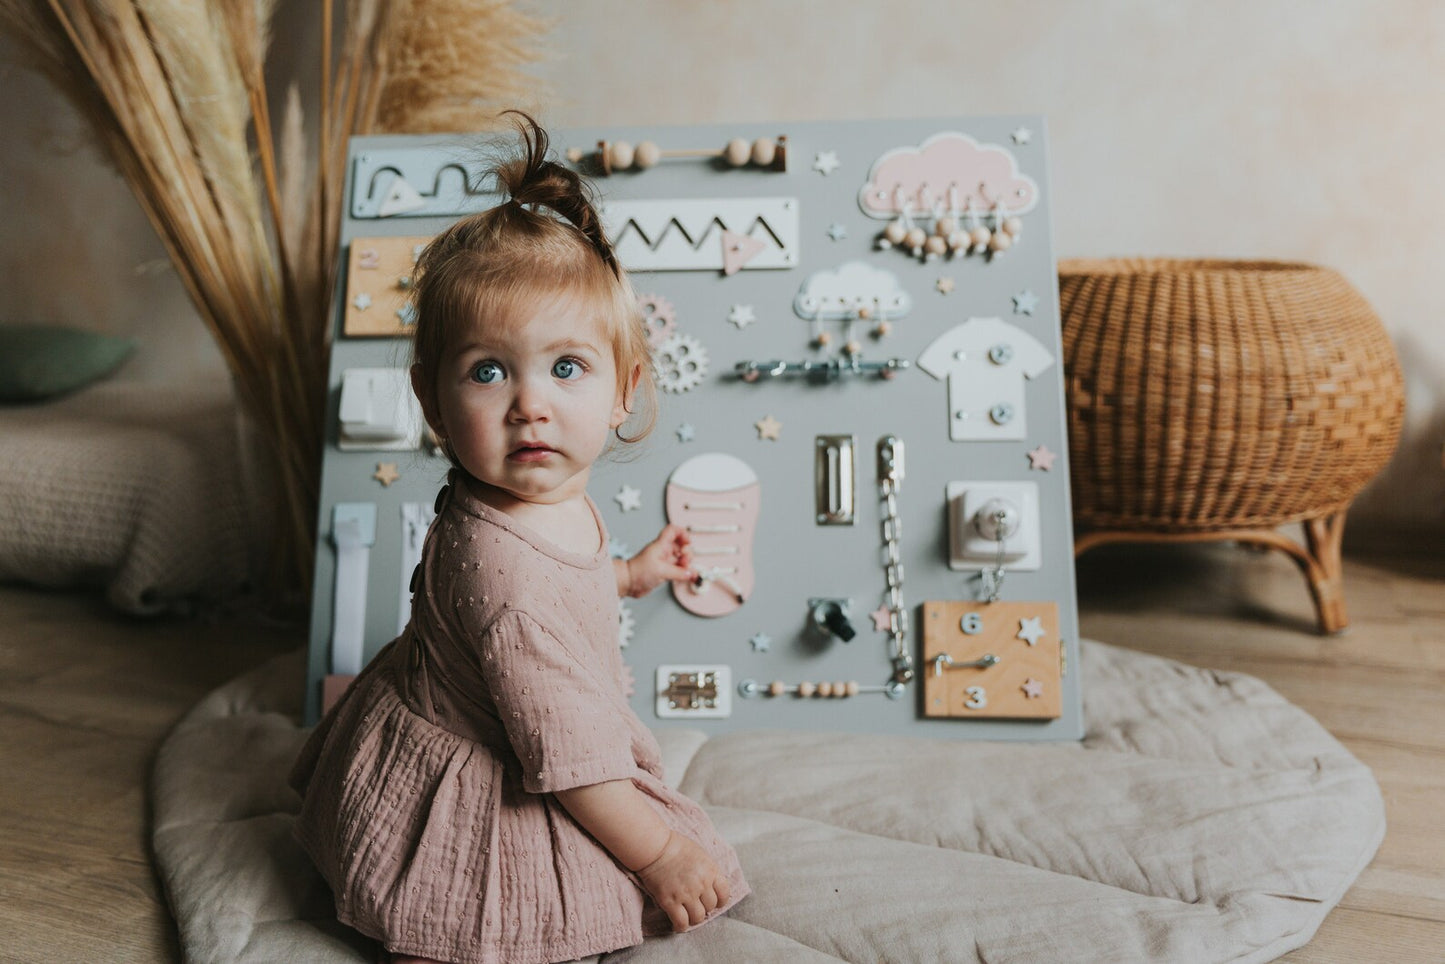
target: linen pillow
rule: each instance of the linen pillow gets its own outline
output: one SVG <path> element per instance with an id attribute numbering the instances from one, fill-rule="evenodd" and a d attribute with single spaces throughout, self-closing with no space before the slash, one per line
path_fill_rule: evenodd
<path id="1" fill-rule="evenodd" d="M 37 325 L 0 325 L 0 402 L 39 401 L 72 391 L 98 380 L 114 371 L 135 349 L 137 342 L 133 338 L 112 336 L 73 328 Z"/>

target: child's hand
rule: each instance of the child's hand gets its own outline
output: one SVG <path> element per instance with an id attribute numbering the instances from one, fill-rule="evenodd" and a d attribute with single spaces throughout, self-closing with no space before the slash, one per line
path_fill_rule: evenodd
<path id="1" fill-rule="evenodd" d="M 709 913 L 728 901 L 730 891 L 726 877 L 702 848 L 685 836 L 671 831 L 668 841 L 660 855 L 637 873 L 646 891 L 669 917 L 675 932 L 682 932 L 703 922 Z"/>
<path id="2" fill-rule="evenodd" d="M 625 575 L 619 571 L 619 594 L 633 597 L 644 596 L 665 581 L 690 581 L 696 577 L 690 567 L 692 560 L 689 536 L 680 525 L 669 523 L 655 539 L 624 564 Z"/>

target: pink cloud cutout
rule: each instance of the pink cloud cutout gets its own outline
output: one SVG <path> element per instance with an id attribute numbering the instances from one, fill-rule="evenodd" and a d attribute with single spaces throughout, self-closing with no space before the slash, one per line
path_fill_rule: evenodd
<path id="1" fill-rule="evenodd" d="M 1018 171 L 1013 154 L 998 145 L 981 145 L 965 134 L 953 132 L 935 134 L 918 147 L 900 147 L 887 152 L 874 162 L 867 181 L 859 193 L 859 207 L 870 217 L 885 219 L 896 216 L 907 203 L 912 213 L 927 216 L 940 204 L 946 212 L 953 204 L 960 213 L 966 209 L 971 199 L 976 213 L 986 214 L 998 203 L 1009 213 L 1016 214 L 1031 210 L 1038 201 L 1038 186 L 1030 177 Z"/>

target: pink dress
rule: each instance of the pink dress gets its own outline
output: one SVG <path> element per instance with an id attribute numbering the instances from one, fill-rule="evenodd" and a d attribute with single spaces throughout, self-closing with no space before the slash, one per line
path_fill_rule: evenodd
<path id="1" fill-rule="evenodd" d="M 308 739 L 290 777 L 304 801 L 294 831 L 332 888 L 339 919 L 399 953 L 472 964 L 556 962 L 635 945 L 647 935 L 670 933 L 670 924 L 632 875 L 574 821 L 552 792 L 610 780 L 631 779 L 668 827 L 701 845 L 729 878 L 731 896 L 720 915 L 749 892 L 735 855 L 697 805 L 664 785 L 657 742 L 626 702 L 618 640 L 615 572 L 605 551 L 584 555 L 565 551 L 478 499 L 454 480 L 439 498 L 439 514 L 427 537 L 409 627 L 377 655 Z"/>

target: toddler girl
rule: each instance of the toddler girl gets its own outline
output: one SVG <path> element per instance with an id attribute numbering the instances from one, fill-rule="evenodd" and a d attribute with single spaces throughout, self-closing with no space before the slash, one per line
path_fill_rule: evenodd
<path id="1" fill-rule="evenodd" d="M 340 920 L 380 940 L 391 953 L 455 962 L 554 962 L 636 945 L 646 935 L 685 930 L 729 909 L 748 892 L 735 856 L 697 805 L 663 785 L 657 742 L 628 706 L 617 637 L 617 595 L 641 596 L 665 581 L 692 578 L 687 536 L 673 525 L 629 561 L 610 560 L 603 523 L 585 488 L 592 465 L 614 431 L 624 443 L 639 440 L 652 425 L 627 438 L 620 426 L 653 396 L 646 335 L 633 294 L 577 174 L 546 160 L 547 137 L 523 115 L 523 154 L 495 171 L 510 201 L 457 223 L 432 241 L 417 262 L 413 387 L 453 466 L 413 582 L 413 615 L 403 634 L 380 652 L 311 735 L 293 770 L 292 783 L 304 797 L 295 832 L 331 886 Z"/>

